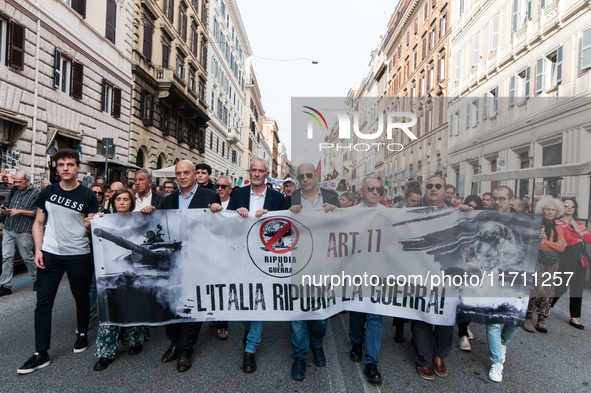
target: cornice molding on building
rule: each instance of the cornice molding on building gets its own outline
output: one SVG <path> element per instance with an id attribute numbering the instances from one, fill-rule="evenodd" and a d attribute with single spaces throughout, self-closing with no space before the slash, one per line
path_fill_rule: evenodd
<path id="1" fill-rule="evenodd" d="M 158 87 L 158 81 L 147 71 L 142 67 L 137 64 L 133 64 L 132 67 L 132 74 L 134 75 L 138 75 L 142 80 L 146 82 L 152 87 L 155 89 L 159 88 Z"/>
<path id="2" fill-rule="evenodd" d="M 230 11 L 232 15 L 236 29 L 241 37 L 240 41 L 242 45 L 245 57 L 248 57 L 252 55 L 252 49 L 242 20 L 241 15 L 235 0 L 226 0 Z"/>
<path id="3" fill-rule="evenodd" d="M 398 43 L 398 38 L 402 33 L 402 32 L 407 26 L 407 24 L 410 24 L 411 17 L 414 13 L 418 4 L 422 1 L 430 1 L 428 0 L 412 0 L 405 12 L 399 24 L 396 28 L 389 41 L 386 45 L 384 52 L 388 58 L 389 58 L 392 53 L 392 50 L 396 43 Z M 403 0 L 401 0 L 399 7 L 403 7 Z M 393 13 L 396 14 L 398 9 Z M 402 37 L 399 38 L 402 39 Z"/>
<path id="4" fill-rule="evenodd" d="M 162 10 L 158 7 L 154 3 L 150 1 L 140 0 L 134 0 L 135 4 L 140 6 L 140 10 L 144 10 L 148 12 L 153 22 L 155 21 L 163 15 Z"/>

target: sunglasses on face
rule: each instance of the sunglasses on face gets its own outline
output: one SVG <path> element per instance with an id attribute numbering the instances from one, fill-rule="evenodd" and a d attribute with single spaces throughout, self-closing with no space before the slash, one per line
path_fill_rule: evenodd
<path id="1" fill-rule="evenodd" d="M 491 199 L 495 202 L 497 202 L 497 201 L 501 203 L 505 202 L 507 200 L 511 198 L 501 197 L 494 197 Z"/>
<path id="2" fill-rule="evenodd" d="M 371 193 L 375 190 L 376 191 L 380 194 L 382 194 L 384 191 L 383 187 L 373 187 L 369 186 L 371 187 L 366 187 L 367 192 Z"/>
<path id="3" fill-rule="evenodd" d="M 437 183 L 439 184 L 428 184 L 427 183 L 426 188 L 430 190 L 434 187 L 438 190 L 440 190 L 443 186 L 444 185 Z"/>
<path id="4" fill-rule="evenodd" d="M 215 184 L 215 188 L 217 189 L 218 188 L 222 188 L 220 189 L 224 190 L 228 187 L 230 186 L 227 185 L 219 184 Z"/>
<path id="5" fill-rule="evenodd" d="M 312 179 L 314 175 L 313 173 L 307 173 L 305 174 L 300 174 L 298 175 L 298 179 L 299 181 L 303 181 L 306 176 L 308 179 Z"/>
<path id="6" fill-rule="evenodd" d="M 567 208 L 573 208 L 576 206 L 572 205 L 566 205 L 565 203 L 564 207 Z"/>
<path id="7" fill-rule="evenodd" d="M 94 191 L 93 193 L 98 196 L 102 196 L 105 194 L 102 192 L 98 191 Z"/>

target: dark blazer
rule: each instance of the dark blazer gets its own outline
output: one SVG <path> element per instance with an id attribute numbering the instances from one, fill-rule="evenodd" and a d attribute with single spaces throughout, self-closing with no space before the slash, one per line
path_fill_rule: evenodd
<path id="1" fill-rule="evenodd" d="M 153 206 L 157 209 L 162 209 L 162 204 L 164 199 L 163 195 L 157 193 L 153 191 L 152 190 L 152 194 L 151 205 Z"/>
<path id="2" fill-rule="evenodd" d="M 319 188 L 322 195 L 323 201 L 324 203 L 328 203 L 334 205 L 338 208 L 342 207 L 340 206 L 339 196 L 337 193 L 330 190 Z M 302 191 L 301 188 L 294 191 L 291 198 L 292 205 L 301 205 L 301 193 Z"/>
<path id="3" fill-rule="evenodd" d="M 234 190 L 232 194 L 227 210 L 236 210 L 243 207 L 249 209 L 250 205 L 250 201 L 251 185 Z M 263 208 L 269 211 L 286 210 L 290 207 L 286 203 L 284 195 L 279 192 L 269 188 L 267 190 Z"/>
<path id="4" fill-rule="evenodd" d="M 217 203 L 221 205 L 221 201 L 219 195 L 215 192 L 200 186 L 199 185 L 189 205 L 189 209 L 202 208 L 207 208 L 209 204 Z M 163 209 L 179 209 L 178 196 L 179 198 L 180 189 L 176 192 L 174 192 L 165 198 L 163 204 Z"/>

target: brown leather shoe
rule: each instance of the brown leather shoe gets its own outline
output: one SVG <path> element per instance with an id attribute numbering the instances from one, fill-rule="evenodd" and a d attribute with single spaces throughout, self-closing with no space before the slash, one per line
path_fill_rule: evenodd
<path id="1" fill-rule="evenodd" d="M 162 363 L 167 363 L 177 359 L 177 355 L 176 346 L 171 345 L 168 349 L 164 354 L 161 360 Z"/>
<path id="2" fill-rule="evenodd" d="M 433 366 L 434 364 L 433 370 L 436 375 L 443 378 L 448 376 L 447 368 L 446 367 L 443 358 L 433 356 Z"/>
<path id="3" fill-rule="evenodd" d="M 429 367 L 418 367 L 418 372 L 421 377 L 427 380 L 434 380 L 434 375 L 432 369 Z"/>
<path id="4" fill-rule="evenodd" d="M 177 362 L 177 371 L 182 372 L 188 371 L 191 367 L 192 366 L 191 361 L 192 360 L 188 357 L 179 357 L 178 361 Z"/>

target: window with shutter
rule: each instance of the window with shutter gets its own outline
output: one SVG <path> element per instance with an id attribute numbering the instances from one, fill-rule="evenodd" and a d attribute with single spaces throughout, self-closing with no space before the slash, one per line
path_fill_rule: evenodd
<path id="1" fill-rule="evenodd" d="M 8 20 L 0 16 L 0 64 L 7 65 L 8 51 L 9 43 L 7 39 L 9 30 L 9 24 Z"/>
<path id="2" fill-rule="evenodd" d="M 540 59 L 536 62 L 536 70 L 535 89 L 535 93 L 537 94 L 542 92 L 544 87 L 543 82 L 544 84 L 544 58 Z"/>
<path id="3" fill-rule="evenodd" d="M 561 46 L 557 49 L 556 56 L 557 60 L 556 61 L 556 84 L 557 84 L 561 83 L 562 79 L 563 56 L 563 46 Z"/>
<path id="4" fill-rule="evenodd" d="M 162 68 L 169 68 L 169 48 L 167 45 L 163 44 L 162 49 Z"/>
<path id="5" fill-rule="evenodd" d="M 516 82 L 516 77 L 514 76 L 512 76 L 510 80 L 510 90 L 509 103 L 509 107 L 513 106 L 515 103 Z"/>
<path id="6" fill-rule="evenodd" d="M 115 44 L 116 20 L 116 16 L 117 6 L 115 0 L 107 0 L 106 24 L 105 38 Z"/>
<path id="7" fill-rule="evenodd" d="M 479 33 L 474 37 L 473 42 L 472 63 L 473 66 L 478 64 L 480 61 L 480 33 Z"/>
<path id="8" fill-rule="evenodd" d="M 527 68 L 525 71 L 526 75 L 525 76 L 525 87 L 524 85 L 525 92 L 524 96 L 526 100 L 527 99 L 530 97 L 530 80 L 531 74 L 530 76 L 531 68 L 532 67 L 527 67 Z"/>
<path id="9" fill-rule="evenodd" d="M 83 64 L 77 62 L 73 62 L 73 76 L 72 81 L 73 79 L 72 90 L 71 95 L 75 98 L 82 99 L 83 93 L 83 78 L 84 68 Z"/>
<path id="10" fill-rule="evenodd" d="M 55 47 L 54 62 L 54 86 L 57 90 L 58 89 L 60 88 L 61 80 L 61 52 L 56 48 Z"/>
<path id="11" fill-rule="evenodd" d="M 9 66 L 14 68 L 18 70 L 24 70 L 24 61 L 25 33 L 25 27 L 13 21 L 11 23 L 10 47 L 9 54 Z"/>
<path id="12" fill-rule="evenodd" d="M 113 99 L 112 116 L 116 118 L 119 118 L 121 114 L 121 89 L 117 88 L 113 88 Z"/>
<path id="13" fill-rule="evenodd" d="M 483 120 L 487 119 L 488 115 L 487 111 L 488 107 L 488 93 L 484 93 L 483 100 L 482 114 L 482 118 Z"/>
<path id="14" fill-rule="evenodd" d="M 144 21 L 144 26 L 143 49 L 143 53 L 147 60 L 151 62 L 152 56 L 152 45 L 153 31 L 153 27 L 145 22 Z"/>
<path id="15" fill-rule="evenodd" d="M 465 125 L 466 129 L 470 128 L 471 124 L 471 104 L 468 104 L 466 107 L 466 112 Z"/>
<path id="16" fill-rule="evenodd" d="M 586 69 L 591 68 L 591 28 L 586 30 L 582 34 L 582 38 L 581 61 L 581 71 Z"/>
<path id="17" fill-rule="evenodd" d="M 85 19 L 86 15 L 86 0 L 72 0 L 72 8 L 78 13 Z"/>
<path id="18" fill-rule="evenodd" d="M 497 48 L 498 47 L 499 39 L 499 22 L 500 14 L 497 14 L 493 19 L 491 23 L 491 41 L 490 49 L 491 51 Z"/>
<path id="19" fill-rule="evenodd" d="M 499 91 L 499 87 L 497 86 L 490 92 L 494 95 L 493 108 L 493 113 L 496 114 L 498 113 L 498 107 Z"/>
<path id="20" fill-rule="evenodd" d="M 515 32 L 519 27 L 519 6 L 520 0 L 513 0 L 512 19 L 512 32 Z"/>
<path id="21" fill-rule="evenodd" d="M 442 15 L 440 20 L 439 31 L 439 39 L 441 40 L 444 35 L 446 34 L 447 28 L 447 11 L 445 11 Z"/>
<path id="22" fill-rule="evenodd" d="M 101 104 L 101 111 L 105 111 L 106 105 L 107 86 L 107 83 L 105 79 L 103 79 L 102 87 Z"/>
<path id="23" fill-rule="evenodd" d="M 168 0 L 168 17 L 171 23 L 174 23 L 174 0 Z"/>

